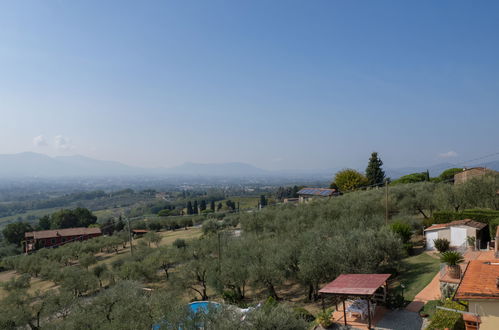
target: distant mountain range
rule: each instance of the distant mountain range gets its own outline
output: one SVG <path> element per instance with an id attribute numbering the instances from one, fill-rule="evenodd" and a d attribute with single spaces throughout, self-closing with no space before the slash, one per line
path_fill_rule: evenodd
<path id="1" fill-rule="evenodd" d="M 98 160 L 80 155 L 51 157 L 46 155 L 29 152 L 0 155 L 0 178 L 33 177 L 77 177 L 151 175 L 171 176 L 236 177 L 289 177 L 330 178 L 341 168 L 336 168 L 317 170 L 293 170 L 271 171 L 262 169 L 248 164 L 235 162 L 231 163 L 208 164 L 188 163 L 175 167 L 150 169 L 125 165 L 119 162 Z M 436 176 L 444 170 L 455 166 L 449 163 L 444 163 L 426 167 L 386 168 L 387 175 L 393 179 L 411 173 L 429 170 L 432 176 Z M 487 163 L 475 164 L 475 166 L 484 166 L 492 169 L 499 170 L 499 160 Z"/>

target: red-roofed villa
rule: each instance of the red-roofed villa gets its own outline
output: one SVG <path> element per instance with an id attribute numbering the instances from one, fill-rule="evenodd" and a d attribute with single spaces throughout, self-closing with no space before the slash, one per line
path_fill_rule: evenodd
<path id="1" fill-rule="evenodd" d="M 72 228 L 27 232 L 25 233 L 24 250 L 25 253 L 41 248 L 56 247 L 74 241 L 81 241 L 102 235 L 101 229 L 96 227 L 92 228 L 78 227 L 80 228 Z"/>

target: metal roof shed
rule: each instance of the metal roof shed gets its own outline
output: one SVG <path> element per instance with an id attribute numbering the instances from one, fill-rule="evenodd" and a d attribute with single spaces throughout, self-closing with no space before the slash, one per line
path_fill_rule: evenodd
<path id="1" fill-rule="evenodd" d="M 333 281 L 323 287 L 319 292 L 321 295 L 328 294 L 342 297 L 344 319 L 345 325 L 347 325 L 345 303 L 345 299 L 350 296 L 361 297 L 367 298 L 368 308 L 368 319 L 369 329 L 371 327 L 370 299 L 380 287 L 384 287 L 386 292 L 387 281 L 392 274 L 342 274 Z"/>

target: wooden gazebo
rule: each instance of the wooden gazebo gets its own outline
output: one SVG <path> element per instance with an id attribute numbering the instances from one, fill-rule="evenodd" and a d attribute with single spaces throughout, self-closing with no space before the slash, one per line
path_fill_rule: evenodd
<path id="1" fill-rule="evenodd" d="M 333 281 L 323 287 L 319 292 L 321 295 L 324 309 L 324 296 L 327 295 L 337 296 L 341 298 L 343 306 L 344 320 L 344 324 L 347 325 L 346 311 L 345 304 L 345 300 L 351 297 L 358 297 L 363 298 L 367 301 L 368 327 L 371 328 L 371 307 L 370 300 L 373 299 L 384 302 L 386 300 L 387 286 L 387 281 L 391 274 L 342 274 Z M 382 292 L 378 293 L 376 292 L 382 287 Z"/>

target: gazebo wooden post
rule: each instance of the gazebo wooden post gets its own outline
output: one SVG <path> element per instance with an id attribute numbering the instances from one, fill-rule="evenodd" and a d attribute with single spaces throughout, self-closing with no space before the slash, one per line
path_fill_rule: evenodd
<path id="1" fill-rule="evenodd" d="M 325 295 L 321 294 L 321 298 L 322 308 L 323 312 L 325 312 L 325 307 L 324 296 Z"/>
<path id="2" fill-rule="evenodd" d="M 345 327 L 347 325 L 346 312 L 345 302 L 345 298 L 344 297 L 342 301 L 343 306 L 344 322 Z"/>
<path id="3" fill-rule="evenodd" d="M 368 329 L 371 329 L 371 319 L 370 302 L 370 297 L 367 297 L 367 301 L 368 317 Z"/>

